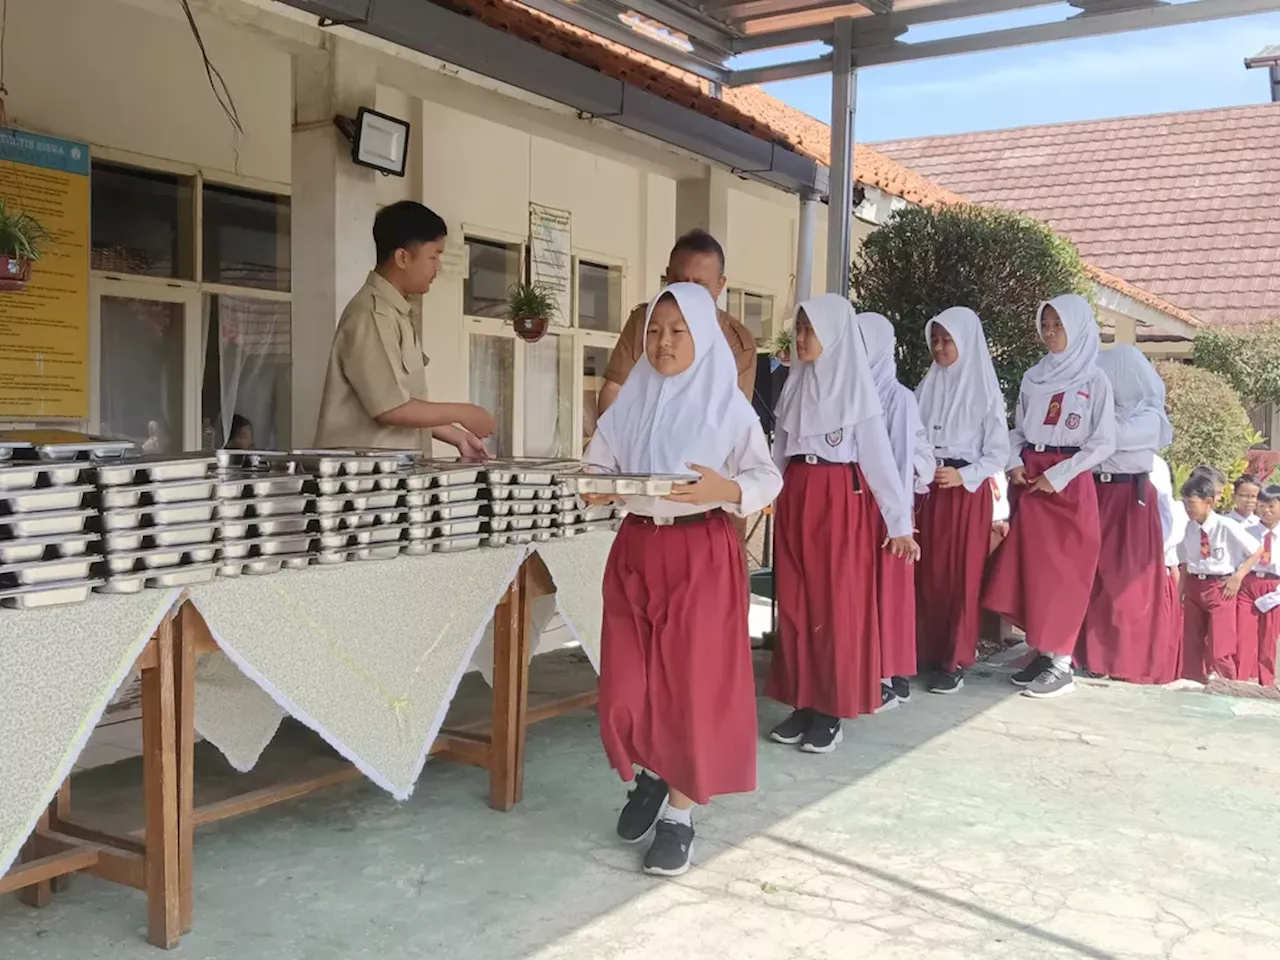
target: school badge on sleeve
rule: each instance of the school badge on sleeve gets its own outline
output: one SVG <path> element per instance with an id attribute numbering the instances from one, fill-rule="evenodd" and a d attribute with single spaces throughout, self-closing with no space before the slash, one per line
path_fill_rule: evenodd
<path id="1" fill-rule="evenodd" d="M 830 447 L 836 447 L 843 441 L 843 428 L 830 432 L 825 435 L 825 440 Z"/>

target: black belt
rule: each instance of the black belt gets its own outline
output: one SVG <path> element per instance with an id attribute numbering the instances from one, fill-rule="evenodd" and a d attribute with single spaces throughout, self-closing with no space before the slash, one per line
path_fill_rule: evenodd
<path id="1" fill-rule="evenodd" d="M 854 492 L 860 494 L 862 490 L 860 477 L 855 464 L 829 461 L 812 454 L 803 454 L 790 456 L 787 463 L 802 463 L 808 465 L 816 465 L 847 468 L 851 471 L 853 478 L 853 486 Z"/>
<path id="2" fill-rule="evenodd" d="M 1280 574 L 1275 574 L 1255 571 L 1253 575 L 1259 579 L 1270 581 L 1280 580 Z"/>
<path id="3" fill-rule="evenodd" d="M 1079 452 L 1081 448 L 1073 446 L 1054 446 L 1039 444 L 1034 444 L 1029 446 L 1033 452 L 1058 454 L 1072 456 Z"/>
<path id="4" fill-rule="evenodd" d="M 956 469 L 961 469 L 966 468 L 972 464 L 966 460 L 951 458 L 940 458 L 936 460 L 937 466 Z"/>
<path id="5" fill-rule="evenodd" d="M 656 527 L 662 527 L 694 524 L 707 522 L 711 519 L 724 513 L 721 509 L 717 508 L 709 511 L 691 514 L 665 517 L 654 517 L 637 514 L 630 514 L 629 518 L 645 525 Z"/>
<path id="6" fill-rule="evenodd" d="M 1192 576 L 1202 581 L 1224 581 L 1230 578 L 1231 574 L 1189 574 Z"/>
<path id="7" fill-rule="evenodd" d="M 1137 491 L 1137 502 L 1145 507 L 1145 495 L 1149 473 L 1132 473 L 1124 474 L 1100 472 L 1094 474 L 1095 482 L 1102 484 L 1135 484 Z"/>

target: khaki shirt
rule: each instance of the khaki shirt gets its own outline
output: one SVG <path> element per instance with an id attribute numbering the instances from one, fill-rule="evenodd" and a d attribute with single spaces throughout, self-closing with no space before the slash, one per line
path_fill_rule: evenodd
<path id="1" fill-rule="evenodd" d="M 315 443 L 318 448 L 422 449 L 424 437 L 420 429 L 381 426 L 375 419 L 413 399 L 427 401 L 426 358 L 412 322 L 411 305 L 386 279 L 371 271 L 365 283 L 342 312 L 334 337 L 321 400 Z"/>
<path id="2" fill-rule="evenodd" d="M 619 385 L 623 384 L 644 351 L 645 323 L 647 304 L 641 304 L 632 311 L 627 320 L 612 353 L 604 374 L 605 379 Z M 717 310 L 720 327 L 734 355 L 737 367 L 739 388 L 749 400 L 753 399 L 756 374 L 757 353 L 755 340 L 750 331 L 734 317 L 723 311 Z"/>

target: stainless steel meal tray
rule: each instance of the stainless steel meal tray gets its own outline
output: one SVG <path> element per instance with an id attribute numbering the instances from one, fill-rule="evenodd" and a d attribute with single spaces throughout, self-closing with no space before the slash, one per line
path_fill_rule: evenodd
<path id="1" fill-rule="evenodd" d="M 74 461 L 60 464 L 29 461 L 24 463 L 7 466 L 0 466 L 0 491 L 15 490 L 27 490 L 39 487 L 56 487 L 79 484 L 84 480 L 90 469 L 86 463 Z"/>
<path id="2" fill-rule="evenodd" d="M 0 589 L 0 606 L 16 609 L 30 609 L 78 603 L 87 599 L 92 589 L 100 584 L 100 580 L 86 579 L 68 582 L 45 583 Z"/>
<path id="3" fill-rule="evenodd" d="M 358 532 L 358 536 L 367 537 L 367 542 L 373 544 L 378 544 L 399 541 L 404 537 L 409 524 L 392 524 L 388 525 L 380 525 L 366 528 Z M 361 543 L 366 542 L 362 539 Z"/>
<path id="4" fill-rule="evenodd" d="M 190 523 L 142 529 L 135 532 L 141 533 L 144 545 L 154 547 L 186 546 L 213 542 L 216 538 L 219 526 L 209 522 Z"/>
<path id="5" fill-rule="evenodd" d="M 20 563 L 46 559 L 77 557 L 86 554 L 91 543 L 97 542 L 99 538 L 92 534 L 78 534 L 69 536 L 41 537 L 0 541 L 0 564 Z"/>
<path id="6" fill-rule="evenodd" d="M 432 551 L 432 542 L 426 539 L 418 539 L 403 542 L 400 546 L 402 556 L 411 557 L 419 557 L 429 555 Z"/>
<path id="7" fill-rule="evenodd" d="M 215 577 L 218 565 L 214 563 L 207 563 L 161 570 L 149 571 L 146 576 L 145 585 L 152 588 L 185 586 L 209 582 Z"/>
<path id="8" fill-rule="evenodd" d="M 143 528 L 159 527 L 197 523 L 209 523 L 213 518 L 216 505 L 212 499 L 179 504 L 159 505 L 103 511 L 100 517 L 101 528 L 107 532 Z"/>
<path id="9" fill-rule="evenodd" d="M 284 451 L 246 450 L 223 449 L 216 452 L 216 459 L 219 470 L 262 471 L 290 470 L 292 466 L 289 453 Z"/>
<path id="10" fill-rule="evenodd" d="M 305 568 L 311 561 L 311 554 L 305 552 L 294 554 L 281 554 L 259 557 L 244 562 L 241 567 L 243 574 L 247 576 L 260 576 L 278 573 L 285 567 L 292 569 Z"/>
<path id="11" fill-rule="evenodd" d="M 568 491 L 579 495 L 588 494 L 623 496 L 646 496 L 659 497 L 669 495 L 677 485 L 694 482 L 699 478 L 694 475 L 599 474 L 585 473 L 561 474 L 559 478 Z"/>
<path id="12" fill-rule="evenodd" d="M 102 509 L 125 509 L 142 505 L 163 505 L 213 499 L 215 484 L 211 478 L 202 480 L 161 482 L 137 485 L 104 486 L 99 493 Z"/>
<path id="13" fill-rule="evenodd" d="M 224 474 L 218 477 L 216 494 L 220 499 L 258 498 L 300 494 L 311 479 L 308 475 L 286 472 L 274 471 L 267 473 L 248 473 Z"/>
<path id="14" fill-rule="evenodd" d="M 221 544 L 223 560 L 238 560 L 262 556 L 268 557 L 286 554 L 306 553 L 310 550 L 313 538 L 308 534 L 300 536 L 276 537 L 263 537 L 229 542 L 225 541 Z"/>
<path id="15" fill-rule="evenodd" d="M 99 569 L 105 572 L 108 578 L 124 575 L 137 571 L 157 570 L 187 565 L 211 563 L 216 557 L 219 549 L 215 543 L 170 547 L 164 547 L 106 554 L 101 558 L 94 558 Z"/>
<path id="16" fill-rule="evenodd" d="M 595 532 L 611 532 L 617 530 L 617 521 L 607 520 L 609 521 L 600 521 L 577 523 L 556 528 L 555 535 L 561 537 L 570 537 Z"/>
<path id="17" fill-rule="evenodd" d="M 205 479 L 209 477 L 217 460 L 214 456 L 196 453 L 184 455 L 155 455 L 129 458 L 113 462 L 95 464 L 95 482 L 102 487 Z"/>
<path id="18" fill-rule="evenodd" d="M 502 533 L 510 531 L 519 531 L 551 526 L 551 517 L 536 515 L 510 515 L 506 516 L 490 517 L 487 522 L 489 533 Z"/>
<path id="19" fill-rule="evenodd" d="M 113 575 L 103 578 L 100 584 L 96 585 L 93 589 L 96 593 L 111 595 L 136 594 L 141 592 L 145 588 L 147 575 L 146 571 Z"/>
<path id="20" fill-rule="evenodd" d="M 354 529 L 368 527 L 378 523 L 405 523 L 405 516 L 404 511 L 366 510 L 347 513 L 339 516 L 339 529 Z"/>
<path id="21" fill-rule="evenodd" d="M 77 510 L 83 506 L 87 495 L 95 488 L 90 484 L 77 484 L 58 487 L 45 487 L 36 489 L 0 491 L 0 511 L 9 514 L 30 514 L 43 512 Z"/>
<path id="22" fill-rule="evenodd" d="M 319 551 L 330 551 L 343 549 L 351 545 L 354 539 L 352 533 L 345 531 L 337 531 L 333 532 L 323 532 L 316 538 Z"/>
<path id="23" fill-rule="evenodd" d="M 375 510 L 387 510 L 398 506 L 405 495 L 398 490 L 383 491 L 377 490 L 364 495 L 356 499 L 363 499 L 364 505 L 362 509 Z M 414 494 L 418 501 L 415 505 L 422 506 L 425 502 L 425 497 L 421 494 Z"/>
<path id="24" fill-rule="evenodd" d="M 396 473 L 410 465 L 421 451 L 405 450 L 356 449 L 350 450 L 295 450 L 293 456 L 297 462 L 304 465 L 312 461 L 320 461 L 328 465 L 339 464 L 339 473 L 358 475 L 373 473 Z M 324 472 L 325 476 L 337 475 L 331 472 Z"/>
<path id="25" fill-rule="evenodd" d="M 433 511 L 433 518 L 437 521 L 447 521 L 470 518 L 479 516 L 483 503 L 477 500 L 437 505 Z"/>
<path id="26" fill-rule="evenodd" d="M 94 436 L 76 432 L 75 431 L 54 430 L 7 431 L 0 435 L 0 442 L 26 445 L 15 450 L 15 454 L 20 457 L 34 456 L 43 460 L 61 461 L 90 459 L 111 459 L 125 456 L 138 451 L 137 445 L 130 441 Z"/>
<path id="27" fill-rule="evenodd" d="M 18 538 L 40 538 L 65 535 L 77 535 L 82 533 L 89 519 L 97 515 L 97 510 L 66 510 L 43 513 L 19 514 L 8 516 L 0 516 L 0 540 L 8 540 Z"/>
<path id="28" fill-rule="evenodd" d="M 252 526 L 258 536 L 267 537 L 276 537 L 306 532 L 311 519 L 303 514 L 298 516 L 275 516 L 263 518 L 258 518 L 253 522 Z M 224 536 L 227 536 L 226 531 L 224 526 Z"/>
<path id="29" fill-rule="evenodd" d="M 301 515 L 306 511 L 308 500 L 306 496 L 285 495 L 239 500 L 220 500 L 217 504 L 217 514 L 220 518 L 235 519 L 246 517 L 259 518 Z"/>
<path id="30" fill-rule="evenodd" d="M 457 536 L 474 536 L 480 533 L 482 521 L 478 517 L 473 519 L 442 522 L 431 525 L 428 528 L 431 537 L 442 538 Z"/>
<path id="31" fill-rule="evenodd" d="M 488 488 L 483 485 L 479 484 L 465 484 L 436 487 L 430 490 L 431 502 L 437 504 L 456 503 L 480 499 L 482 492 Z"/>
<path id="32" fill-rule="evenodd" d="M 223 518 L 219 520 L 220 539 L 228 541 L 240 540 L 252 536 L 258 536 L 256 524 L 246 518 L 234 519 L 227 519 Z"/>
<path id="33" fill-rule="evenodd" d="M 436 538 L 429 541 L 432 547 L 433 552 L 444 553 L 462 552 L 479 548 L 485 539 L 479 534 L 471 534 Z"/>
<path id="34" fill-rule="evenodd" d="M 331 565 L 345 562 L 349 559 L 354 559 L 351 555 L 353 550 L 345 548 L 327 549 L 321 549 L 314 556 L 314 562 L 319 565 Z"/>
<path id="35" fill-rule="evenodd" d="M 607 520 L 614 518 L 616 514 L 616 507 L 606 504 L 605 505 L 585 506 L 580 512 L 582 520 L 589 522 Z"/>
<path id="36" fill-rule="evenodd" d="M 335 497 L 345 494 L 356 494 L 367 493 L 373 489 L 380 478 L 376 476 L 342 476 L 313 478 L 307 483 L 306 488 L 309 492 L 326 497 Z"/>
<path id="37" fill-rule="evenodd" d="M 495 500 L 485 504 L 489 516 L 528 515 L 550 513 L 554 511 L 554 505 L 551 501 L 537 500 Z"/>
<path id="38" fill-rule="evenodd" d="M 30 561 L 0 566 L 0 587 L 9 586 L 21 586 L 74 581 L 88 578 L 93 560 L 88 556 L 78 557 Z"/>

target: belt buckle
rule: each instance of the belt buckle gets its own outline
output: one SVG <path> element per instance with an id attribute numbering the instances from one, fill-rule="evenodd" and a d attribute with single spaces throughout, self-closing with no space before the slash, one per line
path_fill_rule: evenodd
<path id="1" fill-rule="evenodd" d="M 816 455 L 810 454 L 804 454 L 804 462 L 808 465 L 815 465 L 819 463 L 819 459 Z"/>
<path id="2" fill-rule="evenodd" d="M 1100 473 L 1099 477 L 1102 483 L 1111 483 L 1114 476 L 1110 473 Z"/>
<path id="3" fill-rule="evenodd" d="M 936 466 L 940 468 L 945 467 L 945 462 L 944 458 L 936 458 Z"/>
<path id="4" fill-rule="evenodd" d="M 1035 452 L 1041 453 L 1045 452 L 1046 448 L 1046 444 L 1036 444 L 1033 448 Z"/>
<path id="5" fill-rule="evenodd" d="M 1197 574 L 1197 578 L 1202 581 L 1208 580 L 1210 575 L 1201 573 L 1203 574 Z"/>
<path id="6" fill-rule="evenodd" d="M 651 518 L 655 527 L 664 527 L 673 526 L 675 522 L 675 516 L 655 516 Z"/>

